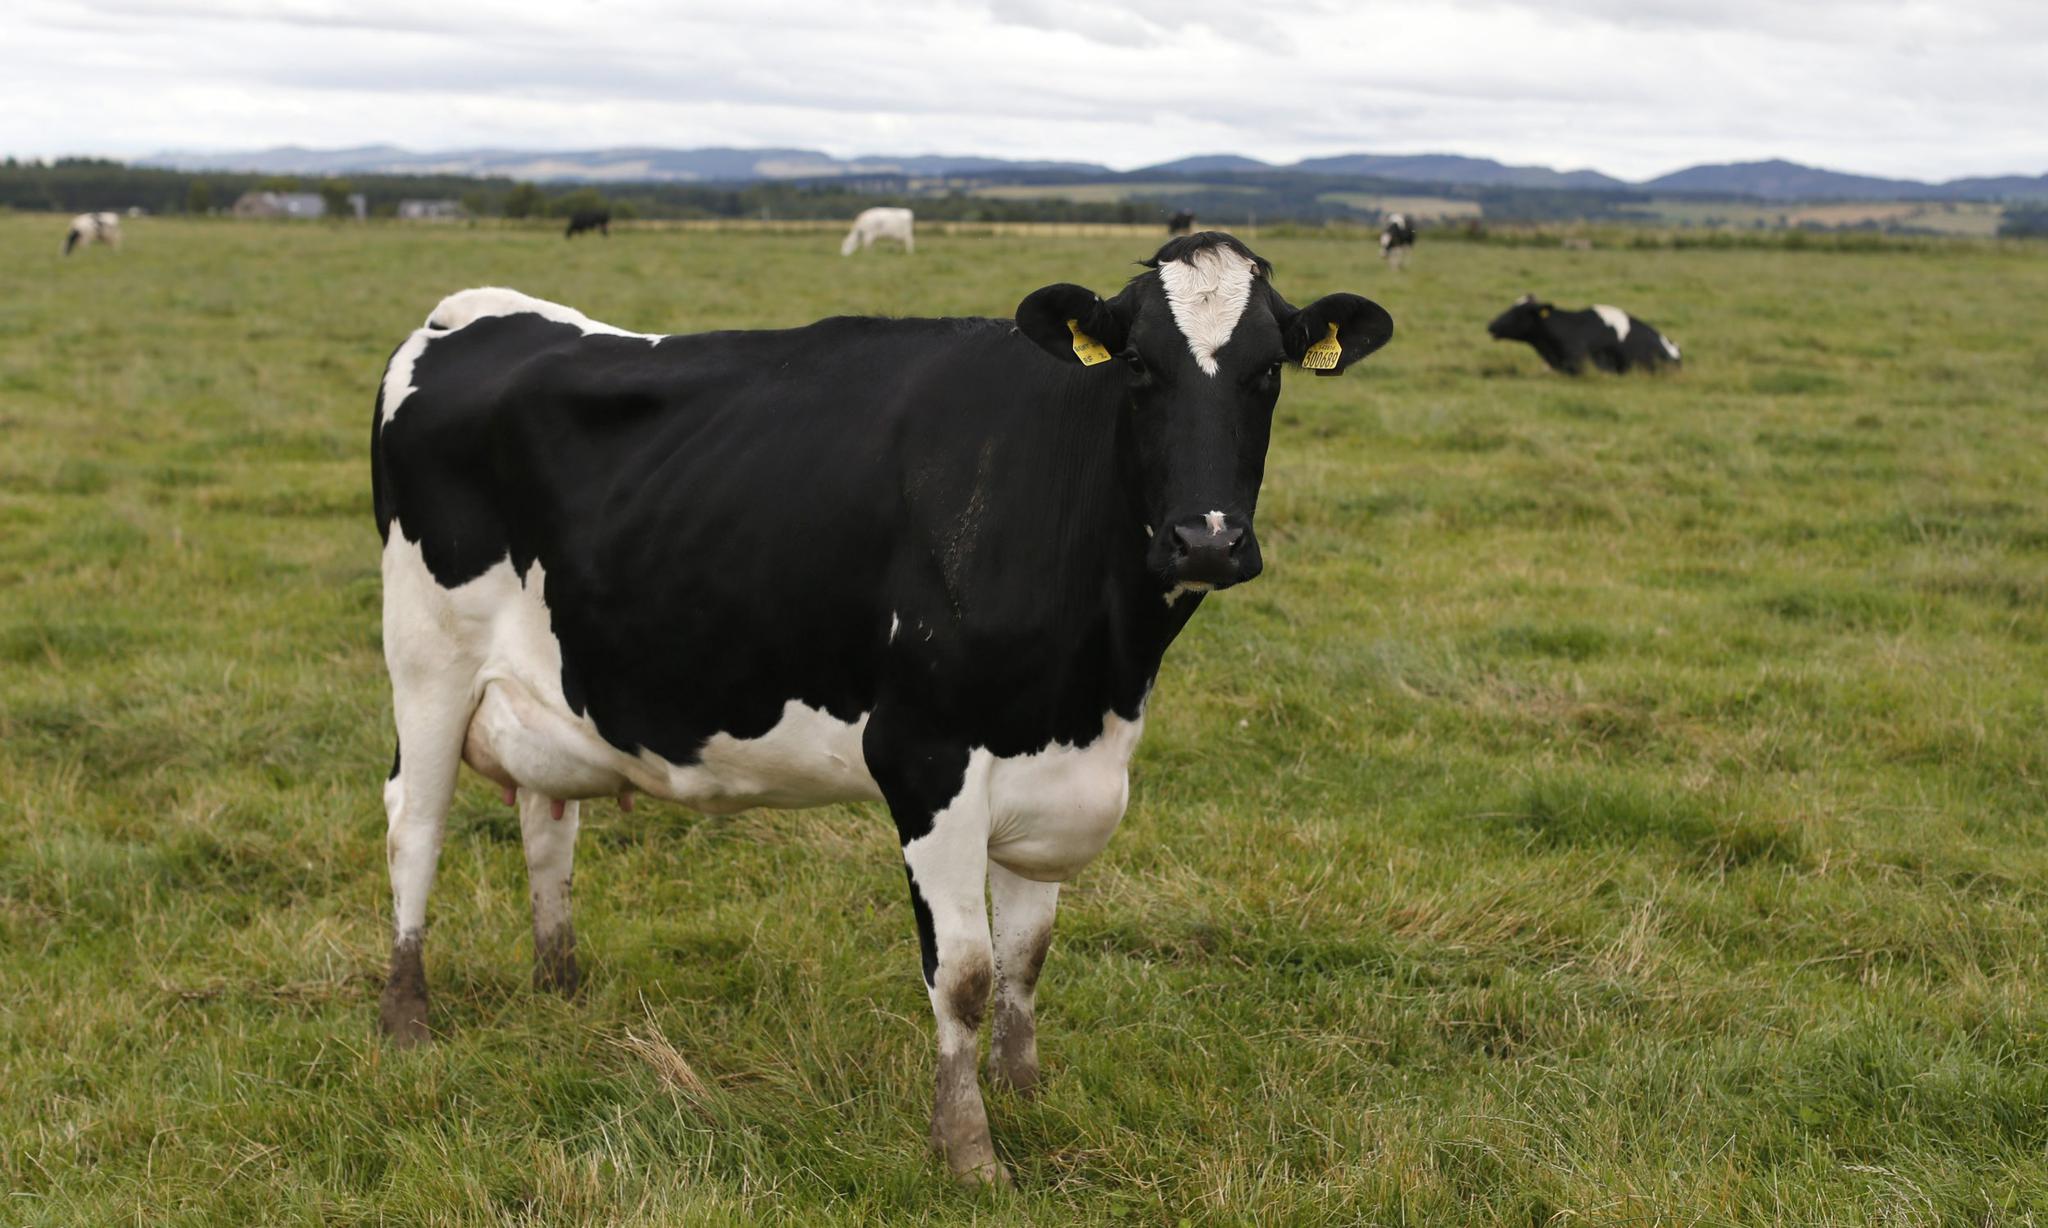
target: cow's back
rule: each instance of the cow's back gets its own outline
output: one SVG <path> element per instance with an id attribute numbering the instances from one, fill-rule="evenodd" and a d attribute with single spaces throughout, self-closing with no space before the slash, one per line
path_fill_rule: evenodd
<path id="1" fill-rule="evenodd" d="M 373 475 L 380 531 L 416 544 L 437 586 L 452 590 L 508 560 L 521 578 L 539 568 L 566 701 L 594 714 L 609 741 L 686 761 L 712 732 L 755 737 L 774 724 L 792 698 L 848 721 L 873 707 L 899 634 L 943 654 L 950 639 L 971 635 L 978 669 L 1029 669 L 1031 645 L 1017 638 L 1055 627 L 1074 560 L 1101 546 L 1061 536 L 1064 508 L 1047 486 L 1046 446 L 1105 451 L 1055 434 L 1042 401 L 1065 378 L 1005 321 L 826 320 L 802 329 L 658 337 L 619 333 L 562 309 L 559 319 L 528 310 L 502 315 L 445 310 L 398 350 L 380 400 Z M 1008 638 L 1019 651 L 1005 655 L 984 648 Z M 1083 706 L 1098 724 L 1103 705 L 1092 695 Z"/>

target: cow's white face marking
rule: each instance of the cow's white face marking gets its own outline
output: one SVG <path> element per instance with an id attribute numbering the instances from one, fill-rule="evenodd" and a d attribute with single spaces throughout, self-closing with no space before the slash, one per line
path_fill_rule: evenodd
<path id="1" fill-rule="evenodd" d="M 585 335 L 606 335 L 642 339 L 657 345 L 666 335 L 633 332 L 594 320 L 575 309 L 502 287 L 483 287 L 464 290 L 446 297 L 430 312 L 423 327 L 414 331 L 391 359 L 385 379 L 382 423 L 389 420 L 410 394 L 417 390 L 410 381 L 414 365 L 430 344 L 481 319 L 514 314 L 534 314 L 551 321 L 573 325 Z"/>
<path id="2" fill-rule="evenodd" d="M 1615 333 L 1617 340 L 1625 340 L 1630 331 L 1630 319 L 1627 313 L 1618 308 L 1607 305 L 1595 304 L 1592 308 Z"/>
<path id="3" fill-rule="evenodd" d="M 1205 519 L 1209 533 L 1213 536 L 1222 534 L 1224 530 L 1225 514 L 1219 510 L 1213 510 L 1205 513 Z"/>
<path id="4" fill-rule="evenodd" d="M 1663 347 L 1672 359 L 1676 360 L 1680 359 L 1681 355 L 1678 346 L 1667 337 L 1660 337 L 1660 341 Z"/>
<path id="5" fill-rule="evenodd" d="M 1256 266 L 1244 256 L 1228 248 L 1214 247 L 1198 250 L 1185 259 L 1167 262 L 1159 267 L 1159 276 L 1175 322 L 1185 337 L 1198 366 L 1207 375 L 1214 376 L 1219 368 L 1213 354 L 1227 343 L 1249 303 Z"/>

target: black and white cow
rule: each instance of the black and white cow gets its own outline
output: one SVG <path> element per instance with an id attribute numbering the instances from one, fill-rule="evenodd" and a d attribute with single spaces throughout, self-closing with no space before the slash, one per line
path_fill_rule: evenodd
<path id="1" fill-rule="evenodd" d="M 1368 299 L 1336 293 L 1296 309 L 1271 286 L 1269 265 L 1232 237 L 1205 232 L 1168 242 L 1114 298 L 1060 283 L 1025 296 L 1012 319 L 835 318 L 784 330 L 645 336 L 506 289 L 472 289 L 445 298 L 389 360 L 372 427 L 374 508 L 383 540 L 384 638 L 399 745 L 384 792 L 396 925 L 382 1025 L 401 1044 L 428 1037 L 422 938 L 444 823 L 461 762 L 498 784 L 518 807 L 530 877 L 538 984 L 569 990 L 578 983 L 568 889 L 581 800 L 648 793 L 713 813 L 867 799 L 887 802 L 900 838 L 939 1048 L 931 1139 L 960 1178 L 1001 1181 L 977 1080 L 977 1028 L 995 991 L 990 1077 L 1027 1090 L 1038 1080 L 1033 1001 L 1061 883 L 1102 851 L 1126 808 L 1127 771 L 1162 655 L 1209 593 L 1253 578 L 1262 568 L 1253 520 L 1283 367 L 1297 362 L 1334 375 L 1390 340 L 1392 319 Z"/>
<path id="2" fill-rule="evenodd" d="M 586 209 L 573 212 L 565 230 L 565 238 L 572 238 L 583 232 L 595 230 L 604 237 L 609 238 L 609 224 L 611 217 L 609 210 L 599 209 Z"/>
<path id="3" fill-rule="evenodd" d="M 1379 239 L 1383 259 L 1396 271 L 1403 269 L 1415 246 L 1416 234 L 1403 213 L 1392 213 L 1389 217 Z"/>
<path id="4" fill-rule="evenodd" d="M 112 212 L 97 212 L 77 215 L 70 223 L 62 248 L 62 254 L 67 256 L 81 244 L 104 244 L 116 248 L 120 246 L 122 236 L 119 216 Z"/>
<path id="5" fill-rule="evenodd" d="M 1184 235 L 1193 232 L 1197 221 L 1196 216 L 1192 211 L 1181 209 L 1171 214 L 1168 220 L 1168 230 L 1170 236 Z"/>
<path id="6" fill-rule="evenodd" d="M 1599 304 L 1583 310 L 1562 310 L 1526 294 L 1488 325 L 1488 332 L 1497 340 L 1523 341 L 1534 347 L 1552 369 L 1571 375 L 1579 375 L 1588 363 L 1603 371 L 1622 373 L 1632 370 L 1652 370 L 1681 364 L 1680 349 L 1656 328 L 1618 308 Z"/>

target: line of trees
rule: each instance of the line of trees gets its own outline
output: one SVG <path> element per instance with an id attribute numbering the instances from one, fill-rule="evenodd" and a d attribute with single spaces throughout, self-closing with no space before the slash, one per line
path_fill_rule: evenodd
<path id="1" fill-rule="evenodd" d="M 993 200 L 958 190 L 935 196 L 913 192 L 902 179 L 808 182 L 771 181 L 741 185 L 645 184 L 544 186 L 497 177 L 356 175 L 347 178 L 188 171 L 133 166 L 105 159 L 68 158 L 49 163 L 9 160 L 0 163 L 0 208 L 76 212 L 138 208 L 157 214 L 202 214 L 226 210 L 245 192 L 259 190 L 316 192 L 325 198 L 330 216 L 347 217 L 349 194 L 363 193 L 371 216 L 392 217 L 401 198 L 456 199 L 475 217 L 562 218 L 582 208 L 608 208 L 619 218 L 844 218 L 876 204 L 908 204 L 925 217 L 947 220 L 1107 222 L 1153 222 L 1163 217 L 1161 203 L 1149 201 L 1087 203 L 1052 200 Z"/>

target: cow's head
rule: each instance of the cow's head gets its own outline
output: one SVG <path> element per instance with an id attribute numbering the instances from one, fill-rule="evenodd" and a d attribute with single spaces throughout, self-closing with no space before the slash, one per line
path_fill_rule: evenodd
<path id="1" fill-rule="evenodd" d="M 1552 304 L 1538 301 L 1533 294 L 1525 294 L 1506 311 L 1494 319 L 1488 326 L 1488 333 L 1497 340 L 1527 341 L 1537 336 L 1542 324 L 1551 314 Z"/>
<path id="2" fill-rule="evenodd" d="M 1140 511 L 1152 536 L 1147 563 L 1168 590 L 1223 588 L 1255 577 L 1262 567 L 1253 521 L 1283 365 L 1297 364 L 1334 376 L 1382 346 L 1392 337 L 1393 321 L 1380 306 L 1354 294 L 1333 294 L 1297 309 L 1271 287 L 1271 266 L 1230 235 L 1203 231 L 1167 242 L 1123 291 L 1107 301 L 1079 285 L 1057 284 L 1038 290 L 1021 302 L 1016 317 L 1022 332 L 1057 360 L 1089 368 L 1089 378 L 1120 382 Z"/>

